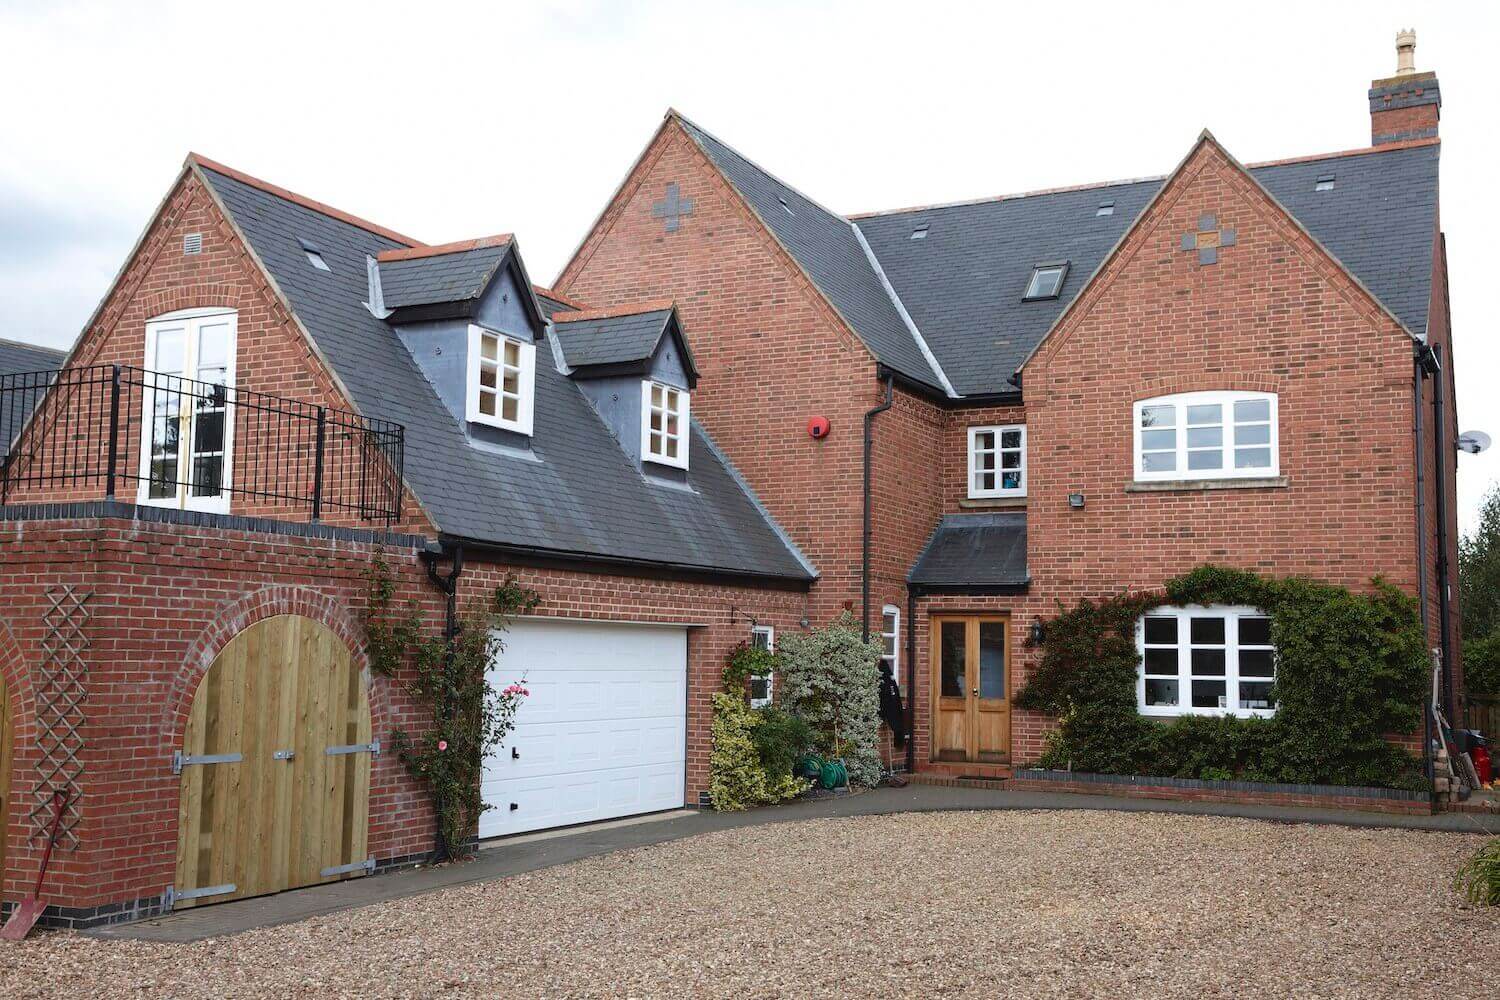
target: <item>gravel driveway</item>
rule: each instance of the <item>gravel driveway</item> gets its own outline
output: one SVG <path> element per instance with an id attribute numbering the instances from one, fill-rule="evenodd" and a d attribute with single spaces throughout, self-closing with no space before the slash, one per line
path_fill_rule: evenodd
<path id="1" fill-rule="evenodd" d="M 747 998 L 781 996 L 1244 997 L 1495 997 L 1500 994 L 1500 912 L 1469 909 L 1448 886 L 1452 870 L 1483 838 L 1449 834 L 1277 825 L 1244 820 L 1109 812 L 980 812 L 879 816 L 772 824 L 631 850 L 500 881 L 453 889 L 296 924 L 186 945 L 109 941 L 56 932 L 0 949 L 0 996 L 506 996 L 702 996 Z"/>

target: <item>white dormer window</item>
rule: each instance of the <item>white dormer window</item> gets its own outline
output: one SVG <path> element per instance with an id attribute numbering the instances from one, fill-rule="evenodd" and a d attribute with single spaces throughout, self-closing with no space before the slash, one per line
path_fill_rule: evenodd
<path id="1" fill-rule="evenodd" d="M 1003 426 L 970 427 L 968 433 L 969 498 L 1026 497 L 1025 425 Z"/>
<path id="2" fill-rule="evenodd" d="M 469 338 L 466 411 L 468 421 L 496 427 L 529 436 L 533 427 L 535 365 L 536 344 L 523 342 L 473 324 L 469 328 Z"/>
<path id="3" fill-rule="evenodd" d="M 642 384 L 642 399 L 641 452 L 643 459 L 684 469 L 688 469 L 688 437 L 686 432 L 689 418 L 689 395 L 686 391 L 646 379 Z"/>

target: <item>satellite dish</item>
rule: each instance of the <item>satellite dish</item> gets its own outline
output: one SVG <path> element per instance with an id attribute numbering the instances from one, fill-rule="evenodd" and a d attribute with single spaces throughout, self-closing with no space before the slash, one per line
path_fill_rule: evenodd
<path id="1" fill-rule="evenodd" d="M 1488 449 L 1492 442 L 1490 435 L 1482 431 L 1470 431 L 1461 433 L 1457 442 L 1458 449 L 1471 454 L 1478 454 Z"/>

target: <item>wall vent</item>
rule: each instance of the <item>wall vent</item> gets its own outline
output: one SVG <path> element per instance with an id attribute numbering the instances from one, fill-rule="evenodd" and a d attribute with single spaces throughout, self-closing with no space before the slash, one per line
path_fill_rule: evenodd
<path id="1" fill-rule="evenodd" d="M 184 255 L 195 255 L 202 252 L 203 238 L 201 233 L 191 233 L 185 235 L 183 239 L 183 251 Z"/>

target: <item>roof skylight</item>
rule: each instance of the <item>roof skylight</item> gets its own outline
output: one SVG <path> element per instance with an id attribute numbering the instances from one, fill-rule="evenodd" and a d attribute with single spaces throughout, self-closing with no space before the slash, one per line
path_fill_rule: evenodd
<path id="1" fill-rule="evenodd" d="M 1040 264 L 1035 266 L 1022 301 L 1045 300 L 1058 298 L 1062 286 L 1065 280 L 1069 264 L 1065 261 Z"/>
<path id="2" fill-rule="evenodd" d="M 785 212 L 789 215 L 793 215 L 795 214 L 790 206 L 784 196 L 778 195 L 778 201 Z"/>
<path id="3" fill-rule="evenodd" d="M 921 240 L 927 238 L 929 226 L 925 224 L 914 229 L 910 237 L 913 240 Z"/>
<path id="4" fill-rule="evenodd" d="M 326 272 L 331 272 L 331 269 L 324 259 L 320 250 L 317 246 L 305 239 L 299 239 L 299 244 L 313 268 Z"/>
<path id="5" fill-rule="evenodd" d="M 1319 192 L 1330 191 L 1335 189 L 1335 174 L 1324 174 L 1317 177 L 1315 184 L 1314 191 Z"/>
<path id="6" fill-rule="evenodd" d="M 1096 211 L 1096 217 L 1109 216 L 1114 215 L 1115 205 L 1114 201 L 1105 201 L 1100 204 Z"/>

